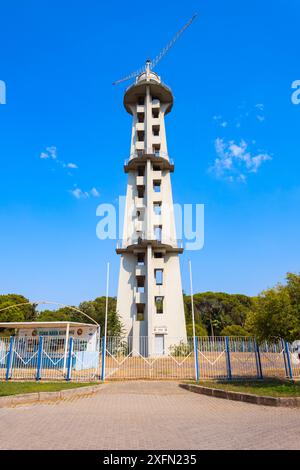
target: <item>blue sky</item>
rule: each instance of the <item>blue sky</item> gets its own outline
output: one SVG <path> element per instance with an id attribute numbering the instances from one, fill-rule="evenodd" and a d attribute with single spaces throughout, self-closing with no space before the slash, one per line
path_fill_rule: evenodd
<path id="1" fill-rule="evenodd" d="M 175 172 L 172 179 L 174 200 L 179 203 L 205 203 L 205 245 L 202 251 L 184 253 L 181 264 L 184 290 L 188 292 L 188 258 L 193 261 L 194 291 L 222 291 L 255 294 L 283 279 L 286 271 L 299 271 L 300 261 L 300 182 L 299 133 L 300 107 L 291 103 L 291 83 L 300 78 L 299 61 L 299 5 L 297 1 L 191 1 L 162 1 L 154 9 L 146 2 L 55 0 L 2 1 L 0 5 L 1 23 L 0 37 L 1 51 L 0 78 L 7 84 L 7 105 L 0 105 L 0 161 L 1 167 L 0 204 L 0 293 L 21 293 L 33 299 L 50 299 L 73 305 L 105 293 L 105 262 L 110 261 L 112 275 L 110 293 L 116 295 L 119 261 L 113 241 L 99 241 L 96 236 L 96 209 L 99 203 L 114 202 L 119 195 L 125 194 L 126 176 L 123 172 L 123 163 L 129 152 L 131 120 L 123 108 L 122 99 L 127 83 L 112 87 L 113 81 L 140 67 L 148 56 L 153 58 L 194 12 L 198 12 L 198 18 L 159 65 L 157 71 L 174 92 L 175 100 L 173 111 L 166 119 L 169 154 L 175 161 Z M 43 152 L 50 158 L 39 158 Z M 74 163 L 78 168 L 67 168 Z"/>

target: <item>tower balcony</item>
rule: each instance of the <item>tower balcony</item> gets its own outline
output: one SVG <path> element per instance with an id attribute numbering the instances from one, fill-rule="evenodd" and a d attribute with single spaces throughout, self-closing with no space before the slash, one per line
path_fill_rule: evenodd
<path id="1" fill-rule="evenodd" d="M 172 159 L 170 159 L 167 152 L 163 152 L 159 150 L 155 151 L 152 149 L 144 149 L 144 141 L 136 141 L 135 146 L 134 152 L 130 154 L 129 160 L 125 160 L 124 165 L 124 170 L 126 174 L 130 171 L 136 171 L 140 165 L 142 163 L 146 164 L 147 160 L 150 160 L 152 163 L 161 168 L 161 170 L 167 170 L 173 173 L 174 169 L 174 163 Z M 141 146 L 143 148 L 137 148 Z"/>
<path id="2" fill-rule="evenodd" d="M 137 105 L 136 110 L 137 113 L 145 113 L 145 106 L 143 105 Z"/>
<path id="3" fill-rule="evenodd" d="M 169 238 L 162 238 L 162 241 L 156 240 L 153 236 L 148 239 L 141 237 L 131 237 L 131 238 L 119 240 L 117 244 L 116 250 L 117 254 L 135 253 L 138 249 L 145 248 L 150 244 L 154 250 L 159 251 L 163 251 L 167 253 L 175 253 L 179 254 L 184 252 L 182 240 L 178 240 Z"/>
<path id="4" fill-rule="evenodd" d="M 157 97 L 157 100 L 152 100 L 152 108 L 160 108 L 161 103 L 166 105 L 165 115 L 171 111 L 173 104 L 173 95 L 171 89 L 167 86 L 159 79 L 152 72 L 150 80 L 148 80 L 146 74 L 144 74 L 139 77 L 137 82 L 128 87 L 125 93 L 124 98 L 124 104 L 125 108 L 129 114 L 134 114 L 135 110 L 138 112 L 144 112 L 144 109 L 138 110 L 140 107 L 144 108 L 144 105 L 139 105 L 138 100 L 140 96 L 146 96 L 146 88 L 150 86 L 150 92 L 151 96 Z"/>

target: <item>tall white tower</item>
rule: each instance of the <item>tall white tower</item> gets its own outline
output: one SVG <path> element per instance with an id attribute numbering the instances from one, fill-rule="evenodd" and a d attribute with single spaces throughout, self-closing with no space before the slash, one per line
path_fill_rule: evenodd
<path id="1" fill-rule="evenodd" d="M 179 259 L 179 255 L 183 250 L 176 238 L 171 182 L 170 174 L 175 170 L 168 154 L 165 127 L 165 115 L 170 112 L 173 104 L 172 92 L 150 68 L 149 60 L 145 70 L 137 78 L 134 84 L 127 89 L 124 98 L 125 109 L 133 116 L 130 157 L 124 168 L 128 176 L 123 237 L 121 244 L 116 250 L 121 256 L 118 291 L 117 308 L 127 336 L 132 342 L 133 352 L 147 356 L 165 354 L 170 346 L 186 339 L 186 330 Z"/>

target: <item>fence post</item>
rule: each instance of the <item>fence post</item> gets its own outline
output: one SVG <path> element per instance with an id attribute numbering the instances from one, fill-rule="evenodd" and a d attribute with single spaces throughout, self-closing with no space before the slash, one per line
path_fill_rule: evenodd
<path id="1" fill-rule="evenodd" d="M 10 337 L 9 349 L 7 359 L 6 377 L 6 381 L 8 381 L 10 379 L 11 375 L 11 371 L 13 356 L 14 338 L 15 337 Z"/>
<path id="2" fill-rule="evenodd" d="M 284 341 L 281 337 L 280 341 L 282 349 L 283 359 L 284 363 L 285 371 L 286 376 L 288 377 L 289 373 L 288 374 L 287 360 L 286 362 L 285 346 Z"/>
<path id="3" fill-rule="evenodd" d="M 225 344 L 226 358 L 227 376 L 227 377 L 230 381 L 232 378 L 231 364 L 230 357 L 230 351 L 229 340 L 227 336 L 225 338 Z"/>
<path id="4" fill-rule="evenodd" d="M 198 338 L 199 337 L 195 336 L 194 341 L 194 346 L 195 364 L 195 373 L 196 381 L 200 380 L 199 379 L 199 366 L 198 349 Z"/>
<path id="5" fill-rule="evenodd" d="M 40 335 L 39 339 L 38 350 L 37 364 L 36 381 L 41 380 L 42 363 L 43 345 L 43 341 L 44 337 Z"/>
<path id="6" fill-rule="evenodd" d="M 73 347 L 73 337 L 70 337 L 69 342 L 69 352 L 67 362 L 67 369 L 66 380 L 69 381 L 71 380 L 72 365 Z"/>
<path id="7" fill-rule="evenodd" d="M 284 341 L 285 353 L 286 354 L 287 370 L 288 373 L 287 374 L 290 379 L 293 379 L 293 373 L 292 368 L 290 355 L 289 346 L 287 342 L 288 341 Z"/>
<path id="8" fill-rule="evenodd" d="M 261 361 L 259 346 L 256 339 L 255 340 L 255 355 L 256 359 L 257 375 L 258 378 L 261 379 L 263 378 L 262 366 Z"/>
<path id="9" fill-rule="evenodd" d="M 106 352 L 106 338 L 107 337 L 103 336 L 102 341 L 102 363 L 101 380 L 104 381 L 105 379 L 105 370 Z"/>

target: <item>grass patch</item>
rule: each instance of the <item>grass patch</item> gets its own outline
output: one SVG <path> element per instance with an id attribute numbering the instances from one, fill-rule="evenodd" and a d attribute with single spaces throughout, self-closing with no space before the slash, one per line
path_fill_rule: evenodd
<path id="1" fill-rule="evenodd" d="M 300 382 L 295 382 L 277 379 L 271 379 L 269 380 L 236 380 L 228 381 L 224 380 L 210 381 L 204 381 L 192 382 L 195 384 L 211 388 L 221 389 L 227 391 L 232 391 L 248 393 L 262 396 L 281 397 L 300 397 Z"/>
<path id="2" fill-rule="evenodd" d="M 42 392 L 51 392 L 88 386 L 95 385 L 95 383 L 89 383 L 67 382 L 13 382 L 7 381 L 9 382 L 0 382 L 0 396 L 8 396 L 12 395 L 29 393 Z"/>

